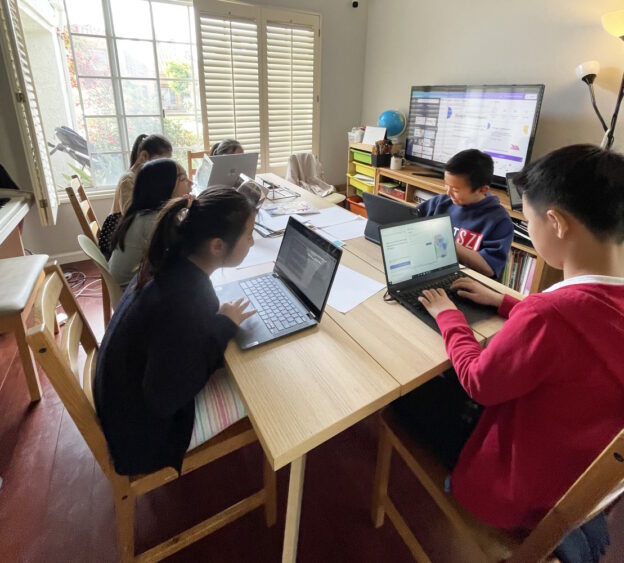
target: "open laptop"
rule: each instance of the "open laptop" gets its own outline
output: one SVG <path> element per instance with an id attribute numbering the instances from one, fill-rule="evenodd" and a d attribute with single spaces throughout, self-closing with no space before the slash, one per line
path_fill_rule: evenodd
<path id="1" fill-rule="evenodd" d="M 430 327 L 439 332 L 436 322 L 418 300 L 424 289 L 443 288 L 455 304 L 464 314 L 469 324 L 491 317 L 496 310 L 492 307 L 480 305 L 456 295 L 450 288 L 453 282 L 466 274 L 461 273 L 457 258 L 450 215 L 446 214 L 415 219 L 392 225 L 382 226 L 379 229 L 384 267 L 389 295 L 409 310 Z"/>
<path id="2" fill-rule="evenodd" d="M 242 174 L 254 179 L 257 169 L 258 153 L 239 153 L 237 154 L 232 154 L 213 156 L 206 156 L 205 161 L 209 166 L 202 166 L 198 171 L 195 180 L 200 190 L 204 190 L 209 186 L 222 185 L 234 187 Z"/>
<path id="3" fill-rule="evenodd" d="M 248 349 L 318 324 L 322 316 L 343 251 L 290 216 L 274 267 L 273 272 L 215 287 L 220 302 L 231 301 L 243 297 L 250 300 L 257 313 L 243 322 L 235 338 L 241 349 Z"/>
<path id="4" fill-rule="evenodd" d="M 380 245 L 379 234 L 379 226 L 394 223 L 411 219 L 420 215 L 415 207 L 403 204 L 382 196 L 378 196 L 364 192 L 363 198 L 367 213 L 368 219 L 364 233 L 365 239 Z"/>

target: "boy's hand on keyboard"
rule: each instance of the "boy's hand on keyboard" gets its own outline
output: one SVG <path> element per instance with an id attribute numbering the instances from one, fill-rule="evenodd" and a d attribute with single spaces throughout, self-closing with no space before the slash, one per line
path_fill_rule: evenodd
<path id="1" fill-rule="evenodd" d="M 231 320 L 238 326 L 246 319 L 256 314 L 256 310 L 252 309 L 248 311 L 245 311 L 250 304 L 249 300 L 240 297 L 238 300 L 231 302 L 227 302 L 222 304 L 218 312 L 223 315 L 227 316 Z"/>
<path id="2" fill-rule="evenodd" d="M 462 277 L 454 282 L 451 287 L 452 289 L 456 291 L 459 297 L 466 298 L 478 304 L 494 306 L 498 308 L 502 302 L 503 298 L 503 295 L 487 287 L 473 279 L 468 277 Z"/>
<path id="3" fill-rule="evenodd" d="M 439 288 L 437 289 L 429 289 L 423 290 L 422 296 L 419 298 L 419 302 L 422 304 L 432 317 L 436 318 L 438 314 L 443 311 L 457 309 L 454 303 L 449 298 L 444 290 Z"/>

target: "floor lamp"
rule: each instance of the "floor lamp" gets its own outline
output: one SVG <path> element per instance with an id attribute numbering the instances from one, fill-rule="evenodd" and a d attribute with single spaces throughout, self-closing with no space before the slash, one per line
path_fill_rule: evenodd
<path id="1" fill-rule="evenodd" d="M 600 66 L 598 61 L 588 61 L 576 66 L 576 75 L 587 84 L 590 92 L 591 103 L 598 117 L 605 132 L 601 145 L 602 148 L 610 149 L 614 140 L 614 132 L 621 103 L 624 96 L 624 73 L 619 89 L 615 107 L 609 126 L 604 120 L 597 106 L 594 92 L 593 83 L 599 71 Z M 624 40 L 624 10 L 617 10 L 619 11 L 610 12 L 602 16 L 602 25 L 607 32 L 614 36 Z"/>

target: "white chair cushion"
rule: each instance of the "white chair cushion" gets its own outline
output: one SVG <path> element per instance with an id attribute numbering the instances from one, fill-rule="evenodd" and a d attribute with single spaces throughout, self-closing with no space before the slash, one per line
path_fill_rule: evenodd
<path id="1" fill-rule="evenodd" d="M 23 311 L 30 297 L 39 276 L 48 260 L 48 255 L 34 255 L 3 259 L 0 259 L 0 316 L 4 316 L 17 313 Z"/>

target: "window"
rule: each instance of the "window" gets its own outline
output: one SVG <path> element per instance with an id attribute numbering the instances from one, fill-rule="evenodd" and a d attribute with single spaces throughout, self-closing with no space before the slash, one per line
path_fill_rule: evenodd
<path id="1" fill-rule="evenodd" d="M 62 32 L 67 55 L 67 66 L 73 94 L 75 121 L 78 132 L 86 138 L 90 149 L 92 185 L 99 187 L 113 186 L 129 164 L 129 154 L 134 140 L 139 133 L 160 133 L 169 138 L 174 146 L 174 157 L 185 166 L 187 151 L 204 147 L 199 99 L 194 24 L 192 6 L 151 0 L 65 0 L 66 23 Z"/>
<path id="2" fill-rule="evenodd" d="M 259 151 L 259 170 L 265 172 L 284 173 L 289 156 L 295 152 L 308 151 L 319 154 L 319 107 L 320 17 L 313 14 L 208 0 L 201 3 L 196 15 L 197 21 L 204 136 L 211 144 L 226 138 L 237 138 L 247 151 Z"/>

